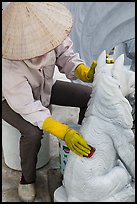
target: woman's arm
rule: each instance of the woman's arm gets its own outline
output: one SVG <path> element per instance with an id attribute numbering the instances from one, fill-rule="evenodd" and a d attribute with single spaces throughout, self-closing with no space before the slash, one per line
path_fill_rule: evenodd
<path id="1" fill-rule="evenodd" d="M 4 97 L 7 101 L 7 102 L 13 110 L 21 115 L 24 119 L 28 121 L 34 125 L 40 127 L 38 128 L 42 128 L 42 125 L 44 121 L 47 117 L 51 116 L 49 109 L 43 106 L 40 100 L 36 100 L 34 99 L 31 87 L 27 79 L 23 74 L 12 67 L 7 68 L 7 67 L 4 70 L 4 66 L 7 66 L 7 64 L 3 64 L 2 83 L 2 90 Z M 11 65 L 9 64 L 8 64 L 9 67 Z"/>

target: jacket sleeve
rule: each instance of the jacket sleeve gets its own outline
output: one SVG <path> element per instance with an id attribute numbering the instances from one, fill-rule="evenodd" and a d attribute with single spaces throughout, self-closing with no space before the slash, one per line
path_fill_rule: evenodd
<path id="1" fill-rule="evenodd" d="M 44 107 L 41 103 L 40 100 L 34 100 L 32 91 L 31 87 L 29 83 L 23 74 L 19 73 L 16 72 L 12 73 L 13 71 L 11 70 L 10 69 L 8 74 L 6 69 L 6 72 L 3 72 L 2 75 L 2 90 L 4 97 L 7 101 L 9 105 L 13 110 L 21 115 L 24 119 L 28 121 L 34 125 L 39 127 L 41 130 L 44 121 L 47 117 L 51 116 L 49 109 Z"/>
<path id="2" fill-rule="evenodd" d="M 80 60 L 79 54 L 74 52 L 73 49 L 73 43 L 69 37 L 67 37 L 63 42 L 63 43 L 58 46 L 55 50 L 56 54 L 56 64 L 58 68 L 61 73 L 65 73 L 66 77 L 71 80 L 77 79 L 76 78 L 74 75 L 74 71 L 77 66 L 82 63 L 84 63 L 85 64 L 83 60 L 81 58 Z"/>

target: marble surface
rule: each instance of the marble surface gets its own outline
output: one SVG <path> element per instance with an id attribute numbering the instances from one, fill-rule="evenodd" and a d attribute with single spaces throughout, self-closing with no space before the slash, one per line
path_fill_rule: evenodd
<path id="1" fill-rule="evenodd" d="M 72 152 L 70 150 L 70 155 L 64 172 L 63 187 L 66 193 L 66 198 L 67 202 L 135 202 L 135 196 L 134 181 L 135 177 L 135 149 L 133 143 L 134 139 L 134 135 L 132 131 L 133 121 L 131 112 L 132 110 L 128 100 L 124 97 L 130 94 L 132 97 L 135 93 L 135 73 L 127 69 L 124 65 L 124 55 L 122 55 L 116 60 L 114 64 L 106 64 L 106 52 L 103 50 L 97 61 L 97 65 L 94 77 L 93 86 L 93 91 L 91 95 L 85 117 L 79 130 L 89 145 L 94 146 L 96 150 L 91 158 L 80 157 Z M 60 190 L 57 194 L 58 188 L 55 193 L 57 202 L 61 202 L 62 196 L 58 197 Z"/>

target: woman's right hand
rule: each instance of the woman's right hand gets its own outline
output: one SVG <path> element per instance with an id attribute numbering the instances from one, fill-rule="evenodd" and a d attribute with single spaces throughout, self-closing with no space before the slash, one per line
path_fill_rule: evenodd
<path id="1" fill-rule="evenodd" d="M 85 156 L 87 157 L 90 153 L 91 147 L 89 147 L 87 143 L 80 133 L 77 131 L 73 129 L 69 128 L 69 129 L 65 135 L 64 138 L 64 142 L 65 140 L 66 144 L 70 150 L 71 150 L 78 155 L 82 157 Z"/>
<path id="2" fill-rule="evenodd" d="M 90 152 L 91 148 L 92 147 L 89 147 L 85 140 L 79 132 L 69 127 L 68 125 L 60 123 L 60 122 L 51 117 L 48 117 L 44 122 L 42 126 L 42 128 L 43 130 L 48 132 L 65 141 L 68 148 L 78 155 L 83 157 L 84 156 L 88 156 Z"/>

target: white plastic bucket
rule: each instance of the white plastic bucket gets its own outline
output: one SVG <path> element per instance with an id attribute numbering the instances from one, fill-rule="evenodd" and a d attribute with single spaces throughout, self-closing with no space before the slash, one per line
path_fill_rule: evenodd
<path id="1" fill-rule="evenodd" d="M 19 131 L 15 128 L 3 120 L 2 121 L 2 144 L 4 160 L 6 165 L 10 168 L 16 170 L 21 170 L 20 159 L 19 147 L 19 143 L 21 135 Z M 48 133 L 44 133 L 43 138 L 41 141 L 41 146 L 40 150 L 38 154 L 38 160 L 36 168 L 40 168 L 44 166 L 48 163 L 50 157 L 49 144 L 49 135 Z"/>
<path id="2" fill-rule="evenodd" d="M 68 161 L 69 153 L 70 150 L 64 141 L 59 139 L 59 154 L 60 168 L 62 175 L 64 172 L 64 171 L 67 161 Z"/>
<path id="3" fill-rule="evenodd" d="M 68 160 L 70 150 L 66 144 L 65 141 L 64 141 L 60 139 L 59 140 L 59 154 L 60 168 L 61 173 L 63 174 L 65 169 L 66 164 Z M 73 124 L 69 124 L 69 128 L 70 127 L 78 131 L 79 131 L 80 127 L 80 125 L 72 123 Z"/>

